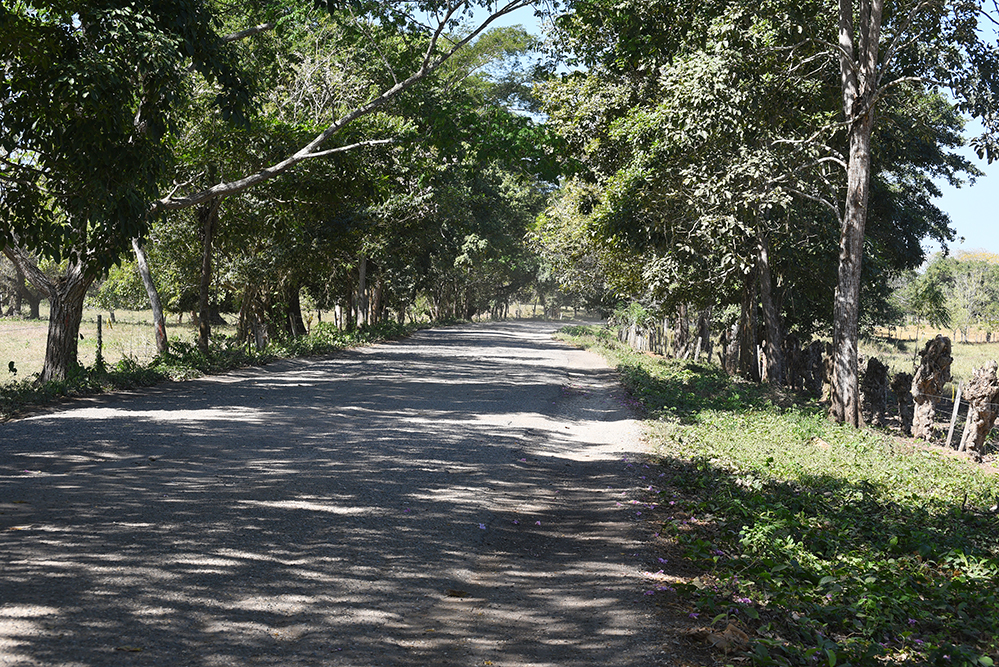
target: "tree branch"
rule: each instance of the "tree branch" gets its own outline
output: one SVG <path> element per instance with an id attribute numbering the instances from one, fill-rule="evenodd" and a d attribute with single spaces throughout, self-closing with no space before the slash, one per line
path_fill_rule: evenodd
<path id="1" fill-rule="evenodd" d="M 219 183 L 204 190 L 179 198 L 168 196 L 155 201 L 151 206 L 151 214 L 163 210 L 178 210 L 194 206 L 214 198 L 236 194 L 284 173 L 302 161 L 316 156 L 320 147 L 335 134 L 355 120 L 373 112 L 438 69 L 459 50 L 478 36 L 497 19 L 516 10 L 530 5 L 532 0 L 510 0 L 504 7 L 493 13 L 477 27 L 435 59 L 433 53 L 449 20 L 464 3 L 458 3 L 452 6 L 436 29 L 419 68 L 405 80 L 397 83 L 369 101 L 337 120 L 294 154 L 272 165 L 237 180 Z"/>
<path id="2" fill-rule="evenodd" d="M 234 33 L 222 37 L 221 40 L 224 43 L 229 43 L 243 39 L 267 31 L 274 29 L 276 26 L 276 22 L 268 22 Z"/>
<path id="3" fill-rule="evenodd" d="M 788 192 L 817 203 L 829 209 L 836 218 L 839 224 L 842 225 L 842 216 L 837 206 L 831 202 L 824 198 L 816 195 L 812 195 L 803 191 L 788 187 Z"/>
<path id="4" fill-rule="evenodd" d="M 307 159 L 322 157 L 351 150 L 362 147 L 371 146 L 391 144 L 397 141 L 393 138 L 387 138 L 389 139 L 370 140 L 358 142 L 353 144 L 347 145 L 312 153 L 306 156 Z"/>
<path id="5" fill-rule="evenodd" d="M 29 254 L 18 246 L 9 245 L 5 245 L 2 250 L 3 254 L 15 265 L 34 287 L 48 298 L 52 298 L 52 293 L 54 289 L 54 285 L 50 279 L 42 272 L 35 261 L 33 261 Z"/>

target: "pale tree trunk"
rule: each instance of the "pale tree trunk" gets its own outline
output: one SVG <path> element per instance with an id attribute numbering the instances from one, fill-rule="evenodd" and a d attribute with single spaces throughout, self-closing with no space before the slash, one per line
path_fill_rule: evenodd
<path id="1" fill-rule="evenodd" d="M 158 354 L 162 355 L 167 353 L 169 349 L 165 320 L 159 296 L 151 275 L 146 255 L 139 240 L 134 237 L 132 245 L 136 258 L 138 270 L 149 299 L 152 311 L 156 345 Z"/>
<path id="2" fill-rule="evenodd" d="M 760 296 L 766 331 L 765 351 L 766 357 L 766 382 L 779 387 L 784 381 L 784 369 L 783 338 L 780 330 L 779 317 L 772 294 L 772 276 L 769 262 L 768 241 L 762 237 L 757 237 L 758 263 L 758 274 L 760 289 Z"/>
<path id="3" fill-rule="evenodd" d="M 357 323 L 358 327 L 367 325 L 368 313 L 367 280 L 366 281 L 367 267 L 367 258 L 362 255 L 359 262 L 358 269 L 358 281 L 356 298 L 357 308 Z"/>
<path id="4" fill-rule="evenodd" d="M 27 290 L 25 286 L 25 278 L 23 273 L 18 266 L 14 264 L 14 270 L 15 276 L 11 301 L 11 306 L 8 315 L 13 316 L 20 317 L 22 308 L 23 298 Z"/>
<path id="5" fill-rule="evenodd" d="M 860 0 L 856 44 L 851 0 L 840 0 L 839 44 L 841 49 L 841 71 L 845 117 L 849 125 L 849 159 L 845 208 L 842 222 L 838 280 L 834 304 L 833 360 L 830 417 L 835 421 L 859 427 L 861 423 L 858 372 L 858 326 L 861 271 L 871 169 L 871 137 L 874 125 L 873 100 L 877 85 L 878 57 L 883 0 Z"/>
<path id="6" fill-rule="evenodd" d="M 212 257 L 215 228 L 218 219 L 220 202 L 217 198 L 203 205 L 198 210 L 198 220 L 200 224 L 203 242 L 203 251 L 200 278 L 199 295 L 199 335 L 198 344 L 200 351 L 208 353 L 211 327 L 210 293 L 212 274 Z"/>
<path id="7" fill-rule="evenodd" d="M 83 266 L 78 263 L 70 263 L 65 274 L 55 281 L 50 280 L 23 250 L 8 246 L 3 249 L 4 254 L 21 270 L 32 285 L 48 297 L 50 304 L 50 313 L 44 365 L 39 380 L 43 382 L 66 380 L 72 368 L 78 367 L 78 351 L 79 331 L 85 295 L 94 278 L 87 275 Z"/>

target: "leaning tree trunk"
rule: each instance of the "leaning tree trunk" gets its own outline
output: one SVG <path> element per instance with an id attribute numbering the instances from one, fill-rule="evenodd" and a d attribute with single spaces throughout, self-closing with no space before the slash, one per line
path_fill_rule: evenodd
<path id="1" fill-rule="evenodd" d="M 169 345 L 166 330 L 165 318 L 158 292 L 152 278 L 145 252 L 138 238 L 132 238 L 132 245 L 136 258 L 138 270 L 150 302 L 152 311 L 156 345 L 158 354 L 163 355 L 169 351 Z"/>
<path id="2" fill-rule="evenodd" d="M 839 38 L 844 115 L 849 125 L 849 157 L 845 208 L 842 221 L 838 279 L 834 302 L 833 363 L 830 417 L 835 421 L 859 427 L 861 423 L 858 372 L 858 328 L 861 270 L 871 171 L 871 140 L 874 124 L 873 100 L 877 88 L 878 58 L 883 0 L 863 0 L 855 46 L 852 0 L 839 0 Z"/>
<path id="3" fill-rule="evenodd" d="M 973 377 L 964 390 L 964 395 L 969 403 L 969 415 L 967 425 L 958 451 L 969 451 L 980 457 L 983 453 L 986 440 L 994 425 L 999 411 L 999 379 L 995 376 L 999 365 L 995 360 L 983 367 L 975 369 Z"/>
<path id="4" fill-rule="evenodd" d="M 936 405 L 942 396 L 944 385 L 951 380 L 950 368 L 953 360 L 951 354 L 951 342 L 949 338 L 939 335 L 927 342 L 925 348 L 919 353 L 922 358 L 912 383 L 911 392 L 915 405 L 914 410 L 912 432 L 913 437 L 920 438 L 929 441 L 932 437 Z"/>

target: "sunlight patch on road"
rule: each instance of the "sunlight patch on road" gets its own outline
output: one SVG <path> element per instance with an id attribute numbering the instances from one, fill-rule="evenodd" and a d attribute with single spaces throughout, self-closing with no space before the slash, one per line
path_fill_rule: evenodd
<path id="1" fill-rule="evenodd" d="M 305 510 L 329 513 L 340 515 L 363 515 L 372 513 L 372 508 L 368 507 L 345 507 L 299 500 L 275 501 L 264 501 L 242 500 L 238 504 L 251 506 L 287 510 Z"/>
<path id="2" fill-rule="evenodd" d="M 256 409 L 236 406 L 222 409 L 168 410 L 130 410 L 114 408 L 95 408 L 91 407 L 29 417 L 22 421 L 67 420 L 148 420 L 158 422 L 236 421 L 252 423 L 267 423 L 273 419 L 273 414 Z"/>

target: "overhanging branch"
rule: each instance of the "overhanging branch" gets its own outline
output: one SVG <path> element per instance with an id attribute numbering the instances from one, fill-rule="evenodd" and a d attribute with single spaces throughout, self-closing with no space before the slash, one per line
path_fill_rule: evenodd
<path id="1" fill-rule="evenodd" d="M 488 26 L 501 17 L 532 4 L 531 0 L 510 0 L 506 5 L 494 12 L 475 29 L 456 42 L 441 55 L 434 59 L 433 54 L 446 28 L 446 24 L 465 3 L 457 3 L 451 6 L 435 30 L 419 68 L 406 79 L 394 85 L 348 114 L 337 120 L 294 154 L 272 165 L 237 180 L 219 183 L 208 188 L 184 197 L 167 196 L 153 202 L 151 206 L 151 213 L 166 210 L 178 210 L 188 208 L 218 197 L 231 196 L 282 174 L 302 161 L 330 153 L 318 150 L 330 138 L 352 122 L 373 112 L 403 92 L 421 81 L 438 69 L 458 51 L 481 34 Z M 342 152 L 351 148 L 339 147 L 330 151 Z M 375 140 L 385 142 L 389 140 Z"/>

